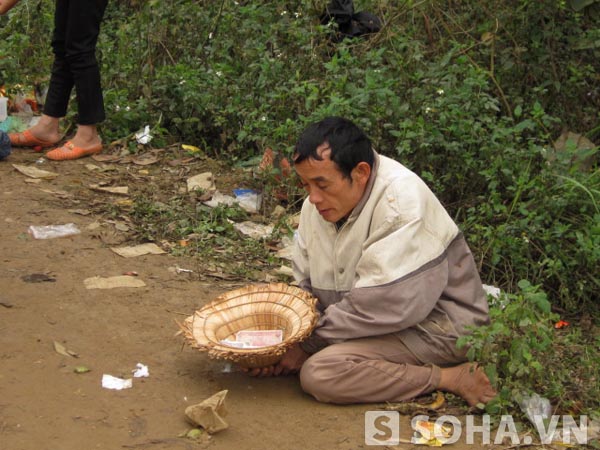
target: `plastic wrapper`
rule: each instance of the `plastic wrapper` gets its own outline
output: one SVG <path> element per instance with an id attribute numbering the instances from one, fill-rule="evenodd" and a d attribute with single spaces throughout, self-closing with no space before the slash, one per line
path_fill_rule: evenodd
<path id="1" fill-rule="evenodd" d="M 440 447 L 448 443 L 452 436 L 452 429 L 446 425 L 442 425 L 435 422 L 417 420 L 414 425 L 415 433 L 413 437 L 412 442 L 418 445 L 425 445 L 435 447 Z"/>
<path id="2" fill-rule="evenodd" d="M 136 139 L 138 143 L 144 145 L 149 143 L 153 138 L 153 137 L 150 132 L 150 126 L 146 125 L 142 130 L 138 131 L 135 135 Z"/>
<path id="3" fill-rule="evenodd" d="M 241 208 L 250 213 L 257 213 L 260 209 L 262 201 L 262 197 L 260 193 L 257 192 L 250 189 L 234 189 L 234 193 L 236 200 L 240 205 Z"/>
<path id="4" fill-rule="evenodd" d="M 8 116 L 8 98 L 6 97 L 0 96 L 0 122 L 2 122 L 6 120 Z"/>
<path id="5" fill-rule="evenodd" d="M 106 389 L 116 390 L 120 390 L 132 388 L 133 384 L 132 383 L 132 379 L 124 379 L 115 377 L 107 374 L 103 374 L 102 381 L 102 387 Z"/>
<path id="6" fill-rule="evenodd" d="M 540 396 L 536 393 L 531 394 L 533 395 L 524 395 L 519 402 L 519 405 L 529 420 L 534 424 L 536 424 L 536 417 L 540 417 L 542 419 L 548 419 L 552 414 L 552 405 L 548 399 Z"/>
<path id="7" fill-rule="evenodd" d="M 37 226 L 30 226 L 28 231 L 31 236 L 36 239 L 50 239 L 54 238 L 70 236 L 75 235 L 80 233 L 80 231 L 74 223 L 67 223 L 69 224 L 59 225 Z"/>

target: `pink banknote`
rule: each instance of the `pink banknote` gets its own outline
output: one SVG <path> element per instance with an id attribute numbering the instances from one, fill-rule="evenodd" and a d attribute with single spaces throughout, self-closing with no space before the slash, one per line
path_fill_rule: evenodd
<path id="1" fill-rule="evenodd" d="M 244 343 L 244 348 L 255 348 L 276 345 L 282 342 L 283 338 L 283 334 L 282 330 L 243 330 L 236 333 L 236 341 Z"/>

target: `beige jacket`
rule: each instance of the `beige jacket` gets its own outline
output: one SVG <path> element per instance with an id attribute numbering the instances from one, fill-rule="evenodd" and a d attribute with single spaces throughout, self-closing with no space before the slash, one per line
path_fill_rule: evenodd
<path id="1" fill-rule="evenodd" d="M 330 344 L 356 338 L 394 333 L 418 355 L 420 346 L 437 347 L 441 355 L 456 354 L 455 343 L 457 337 L 468 332 L 468 327 L 488 323 L 488 305 L 472 255 L 458 228 L 439 201 L 419 177 L 399 163 L 382 155 L 377 156 L 364 196 L 341 228 L 323 219 L 307 198 L 303 204 L 293 260 L 295 278 L 301 287 L 313 293 L 319 300 L 319 308 L 322 314 L 313 335 L 301 345 L 306 351 L 313 353 Z"/>

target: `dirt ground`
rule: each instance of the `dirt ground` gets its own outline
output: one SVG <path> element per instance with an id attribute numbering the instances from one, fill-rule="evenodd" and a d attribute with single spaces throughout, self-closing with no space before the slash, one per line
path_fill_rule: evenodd
<path id="1" fill-rule="evenodd" d="M 190 261 L 168 254 L 123 258 L 110 250 L 111 244 L 128 245 L 126 228 L 92 212 L 95 201 L 120 201 L 118 196 L 91 191 L 88 186 L 120 173 L 127 183 L 150 183 L 165 170 L 158 165 L 112 164 L 86 159 L 68 162 L 35 164 L 41 154 L 15 148 L 10 158 L 0 162 L 0 422 L 0 450 L 163 449 L 349 449 L 366 448 L 364 437 L 365 412 L 374 409 L 374 405 L 338 406 L 322 404 L 303 393 L 295 376 L 255 380 L 238 371 L 224 372 L 225 365 L 185 345 L 176 323 L 222 292 L 247 284 L 242 281 L 193 277 L 168 270 L 174 266 L 189 267 Z M 185 419 L 184 408 L 199 402 L 226 388 L 229 429 L 211 436 L 204 433 L 197 441 L 181 436 L 193 427 Z M 143 288 L 86 289 L 83 280 L 95 276 L 114 276 L 135 270 L 146 284 Z M 64 224 L 74 222 L 83 232 L 71 237 L 43 240 L 34 239 L 26 233 L 30 225 Z M 103 373 L 129 379 L 138 362 L 149 366 L 150 377 L 134 379 L 132 388 L 120 391 L 106 390 L 100 385 Z M 13 167 L 15 163 L 59 173 L 56 178 L 35 183 Z M 409 417 L 401 418 L 401 439 L 410 439 Z M 63 356 L 54 349 L 56 341 L 78 357 Z M 50 281 L 27 278 L 33 274 L 44 274 Z M 92 369 L 86 373 L 73 372 L 78 365 Z M 401 444 L 395 448 L 424 448 L 409 444 Z M 458 443 L 451 448 L 474 448 Z"/>

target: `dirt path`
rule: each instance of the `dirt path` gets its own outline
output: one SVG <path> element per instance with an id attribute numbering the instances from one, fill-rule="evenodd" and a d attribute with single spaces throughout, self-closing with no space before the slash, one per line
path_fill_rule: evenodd
<path id="1" fill-rule="evenodd" d="M 70 162 L 34 164 L 39 155 L 27 150 L 15 150 L 8 160 L 0 162 L 0 383 L 0 450 L 161 449 L 353 449 L 367 447 L 364 443 L 364 412 L 372 408 L 367 405 L 343 407 L 320 404 L 303 393 L 296 378 L 252 379 L 239 372 L 223 373 L 223 365 L 184 345 L 175 323 L 220 293 L 246 283 L 190 279 L 186 274 L 173 273 L 168 267 L 189 266 L 190 262 L 167 254 L 124 258 L 110 251 L 110 239 L 131 246 L 108 219 L 89 213 L 95 201 L 108 194 L 90 192 L 87 186 L 101 179 L 102 172 L 91 170 L 88 164 L 103 165 L 89 159 Z M 204 435 L 196 441 L 178 436 L 192 428 L 185 420 L 184 409 L 223 389 L 228 389 L 229 429 L 211 437 Z M 136 270 L 147 287 L 87 290 L 82 280 L 96 276 L 113 276 Z M 83 231 L 79 236 L 37 241 L 26 233 L 30 225 L 64 224 L 72 221 Z M 150 378 L 134 379 L 133 388 L 116 392 L 101 388 L 102 373 L 128 378 L 138 362 L 149 366 Z M 60 174 L 57 178 L 35 184 L 13 168 L 12 164 L 31 165 Z M 30 282 L 23 279 L 32 274 L 44 274 L 55 281 Z M 64 356 L 55 351 L 55 340 L 79 358 Z M 409 438 L 407 419 L 403 419 L 402 438 Z M 91 368 L 89 373 L 74 373 L 76 365 Z M 126 172 L 142 169 L 125 165 L 117 169 Z M 95 222 L 102 224 L 101 228 L 87 229 Z M 414 448 L 409 443 L 394 448 Z M 455 444 L 453 448 L 473 448 Z"/>

